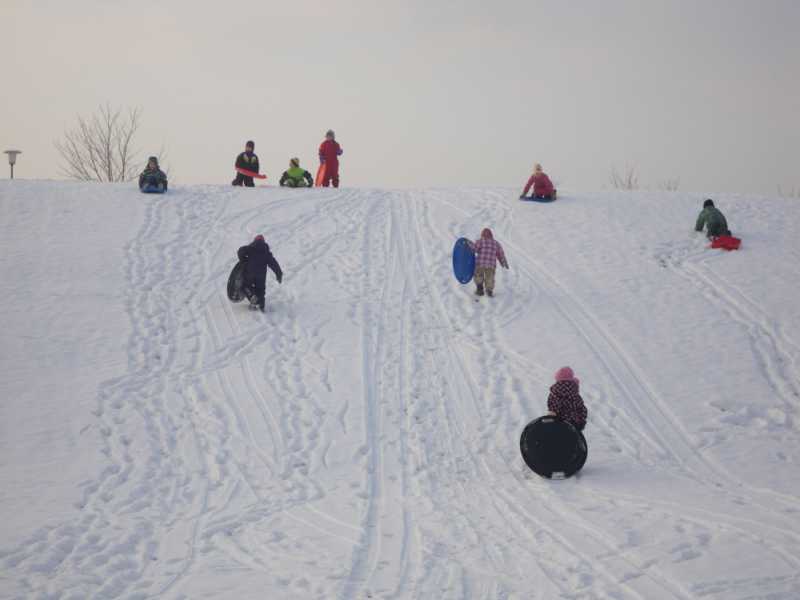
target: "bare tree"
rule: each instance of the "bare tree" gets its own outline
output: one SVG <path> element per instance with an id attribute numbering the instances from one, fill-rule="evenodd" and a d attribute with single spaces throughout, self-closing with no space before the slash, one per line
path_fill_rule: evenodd
<path id="1" fill-rule="evenodd" d="M 659 185 L 659 189 L 666 191 L 678 191 L 680 183 L 680 178 L 673 178 L 671 179 L 667 179 L 663 181 Z"/>
<path id="2" fill-rule="evenodd" d="M 170 159 L 169 151 L 164 143 L 162 143 L 158 152 L 155 156 L 158 160 L 160 169 L 166 173 L 172 182 L 174 180 L 175 170 L 172 165 Z"/>
<path id="3" fill-rule="evenodd" d="M 55 141 L 55 146 L 65 163 L 63 169 L 64 174 L 71 178 L 86 181 L 114 182 L 129 181 L 135 177 L 138 164 L 137 152 L 132 144 L 140 125 L 141 110 L 137 108 L 124 110 L 114 108 L 108 103 L 99 107 L 97 112 L 88 118 L 79 116 L 76 128 L 65 131 L 63 140 Z"/>
<path id="4" fill-rule="evenodd" d="M 638 174 L 635 167 L 627 166 L 623 174 L 619 172 L 616 167 L 612 167 L 610 178 L 611 185 L 616 189 L 629 191 L 638 189 L 639 185 Z"/>

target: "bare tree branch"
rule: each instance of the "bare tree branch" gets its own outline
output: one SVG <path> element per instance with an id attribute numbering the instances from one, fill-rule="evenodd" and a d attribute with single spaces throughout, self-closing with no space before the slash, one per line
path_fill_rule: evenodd
<path id="1" fill-rule="evenodd" d="M 175 171 L 173 167 L 170 162 L 169 152 L 165 145 L 162 143 L 158 153 L 156 155 L 158 159 L 161 170 L 167 175 L 170 181 L 174 180 Z"/>
<path id="2" fill-rule="evenodd" d="M 132 180 L 136 175 L 134 169 L 137 162 L 137 152 L 134 148 L 134 141 L 140 125 L 141 110 L 137 108 L 129 109 L 124 116 L 121 109 L 114 109 L 110 103 L 105 103 L 89 119 L 78 115 L 76 128 L 65 130 L 63 139 L 55 142 L 55 146 L 64 161 L 62 172 L 70 178 L 85 181 L 117 182 Z"/>

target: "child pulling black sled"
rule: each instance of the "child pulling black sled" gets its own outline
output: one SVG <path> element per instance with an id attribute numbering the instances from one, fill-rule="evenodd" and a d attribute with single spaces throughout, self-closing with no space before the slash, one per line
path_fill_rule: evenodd
<path id="1" fill-rule="evenodd" d="M 253 307 L 257 307 L 263 312 L 265 308 L 265 288 L 267 268 L 271 269 L 274 273 L 278 282 L 281 283 L 283 274 L 279 265 L 263 236 L 259 233 L 249 245 L 240 247 L 237 254 L 240 262 L 244 265 L 243 270 L 243 291 Z"/>

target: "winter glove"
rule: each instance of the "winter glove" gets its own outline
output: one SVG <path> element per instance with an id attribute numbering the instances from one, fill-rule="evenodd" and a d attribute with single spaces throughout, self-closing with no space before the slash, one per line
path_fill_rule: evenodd
<path id="1" fill-rule="evenodd" d="M 282 272 L 281 274 L 276 276 L 278 283 L 280 284 L 282 283 L 282 279 L 283 277 Z"/>
<path id="2" fill-rule="evenodd" d="M 520 195 L 519 199 L 522 200 L 526 199 L 526 198 L 525 194 L 521 194 L 523 195 Z"/>

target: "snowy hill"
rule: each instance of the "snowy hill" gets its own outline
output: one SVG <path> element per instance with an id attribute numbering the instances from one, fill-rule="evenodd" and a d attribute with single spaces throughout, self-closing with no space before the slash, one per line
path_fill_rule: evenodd
<path id="1" fill-rule="evenodd" d="M 800 599 L 800 248 L 800 201 L 714 195 L 744 247 L 734 254 L 715 251 L 692 228 L 704 195 L 674 193 L 567 194 L 552 206 L 518 202 L 513 190 L 244 190 L 221 186 L 177 187 L 164 197 L 143 196 L 129 186 L 17 181 L 0 183 L 0 490 L 0 598 L 236 598 L 467 598 Z M 567 364 L 576 370 L 589 411 L 587 465 L 576 479 L 551 482 L 531 474 L 519 458 L 518 436 L 527 422 L 543 413 L 554 370 Z M 270 274 L 266 315 L 227 302 L 225 284 L 237 248 L 263 232 L 287 275 L 279 287 Z M 476 237 L 486 225 L 504 246 L 512 269 L 498 273 L 497 298 L 478 301 L 451 276 L 450 251 L 457 236 Z"/>

